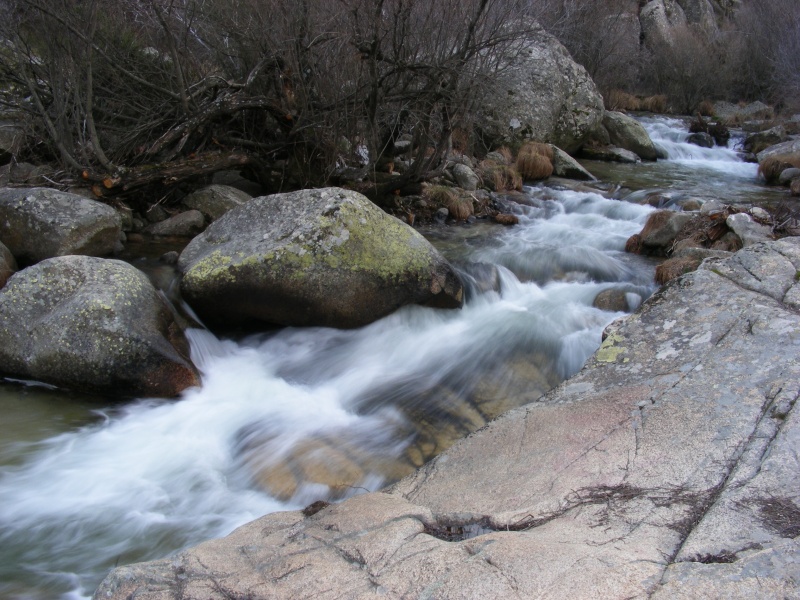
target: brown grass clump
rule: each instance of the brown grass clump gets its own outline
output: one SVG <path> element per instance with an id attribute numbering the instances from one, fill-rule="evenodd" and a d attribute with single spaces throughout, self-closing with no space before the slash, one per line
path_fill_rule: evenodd
<path id="1" fill-rule="evenodd" d="M 513 154 L 511 150 L 506 146 L 503 146 L 494 150 L 505 159 L 505 164 L 511 164 L 513 158 Z"/>
<path id="2" fill-rule="evenodd" d="M 657 267 L 655 273 L 655 280 L 659 285 L 663 285 L 672 280 L 686 273 L 696 270 L 702 261 L 699 259 L 686 257 L 684 258 L 675 258 L 667 260 Z"/>
<path id="3" fill-rule="evenodd" d="M 706 117 L 712 117 L 714 114 L 714 105 L 710 100 L 706 99 L 699 103 L 696 109 L 696 113 Z"/>
<path id="4" fill-rule="evenodd" d="M 523 183 L 522 177 L 515 167 L 497 163 L 493 161 L 483 161 L 479 166 L 480 174 L 486 186 L 493 191 L 497 192 L 515 190 L 521 190 Z"/>
<path id="5" fill-rule="evenodd" d="M 759 164 L 758 172 L 765 180 L 767 184 L 777 184 L 781 173 L 786 169 L 794 167 L 800 168 L 800 153 L 798 154 L 779 155 L 768 157 Z"/>
<path id="6" fill-rule="evenodd" d="M 652 95 L 641 100 L 641 110 L 648 112 L 659 113 L 663 113 L 667 112 L 667 97 L 664 95 Z"/>
<path id="7" fill-rule="evenodd" d="M 428 186 L 422 194 L 433 204 L 447 208 L 451 217 L 458 221 L 466 220 L 470 216 L 474 214 L 472 199 L 467 197 L 462 197 L 453 189 L 446 186 L 438 185 Z"/>
<path id="8" fill-rule="evenodd" d="M 800 178 L 796 178 L 791 181 L 790 188 L 790 192 L 792 196 L 796 197 L 800 197 Z"/>
<path id="9" fill-rule="evenodd" d="M 533 142 L 527 142 L 520 150 L 517 157 L 516 166 L 517 170 L 525 180 L 540 180 L 549 177 L 553 172 L 553 151 L 550 145 Z"/>
<path id="10" fill-rule="evenodd" d="M 606 109 L 616 111 L 636 111 L 641 110 L 640 105 L 640 100 L 635 96 L 619 89 L 614 89 L 609 92 L 604 99 Z"/>
<path id="11" fill-rule="evenodd" d="M 500 224 L 505 225 L 515 225 L 519 223 L 519 219 L 516 215 L 504 213 L 500 213 L 493 217 L 494 221 Z"/>

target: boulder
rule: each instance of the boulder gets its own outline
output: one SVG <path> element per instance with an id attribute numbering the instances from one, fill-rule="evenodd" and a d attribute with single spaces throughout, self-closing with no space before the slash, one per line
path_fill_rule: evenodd
<path id="1" fill-rule="evenodd" d="M 686 140 L 689 143 L 696 145 L 700 147 L 709 148 L 713 148 L 715 144 L 714 140 L 710 134 L 705 132 L 697 132 L 689 135 Z"/>
<path id="2" fill-rule="evenodd" d="M 451 169 L 454 180 L 457 186 L 467 191 L 473 191 L 477 190 L 480 179 L 476 173 L 468 165 L 457 163 Z"/>
<path id="3" fill-rule="evenodd" d="M 249 194 L 232 186 L 217 184 L 212 184 L 187 195 L 182 202 L 187 208 L 199 210 L 210 222 L 219 218 L 229 210 L 246 202 L 252 198 Z"/>
<path id="4" fill-rule="evenodd" d="M 617 162 L 629 164 L 634 164 L 642 161 L 637 154 L 631 151 L 612 146 L 604 146 L 600 147 L 594 146 L 584 146 L 580 152 L 580 156 L 587 159 L 611 162 Z"/>
<path id="5" fill-rule="evenodd" d="M 163 237 L 167 236 L 184 237 L 192 237 L 199 233 L 203 230 L 205 223 L 205 219 L 202 213 L 198 210 L 189 210 L 152 224 L 144 228 L 143 232 L 149 235 Z"/>
<path id="6" fill-rule="evenodd" d="M 6 376 L 40 381 L 65 388 L 114 395 L 170 397 L 188 387 L 199 385 L 198 374 L 188 358 L 188 344 L 169 307 L 142 272 L 121 261 L 81 256 L 65 256 L 48 259 L 15 274 L 0 292 L 0 373 Z"/>
<path id="7" fill-rule="evenodd" d="M 747 152 L 757 154 L 770 147 L 789 140 L 782 126 L 777 126 L 765 131 L 754 133 L 747 136 L 743 144 L 743 149 Z"/>
<path id="8" fill-rule="evenodd" d="M 505 144 L 516 145 L 526 140 L 549 142 L 569 152 L 575 152 L 603 117 L 603 100 L 590 76 L 583 67 L 574 62 L 566 49 L 556 39 L 536 24 L 524 45 L 513 59 L 511 67 L 505 72 L 500 81 L 480 103 L 481 113 L 476 120 L 481 124 L 479 132 L 486 142 L 487 147 L 497 147 Z"/>
<path id="9" fill-rule="evenodd" d="M 453 267 L 415 230 L 385 213 L 360 194 L 337 187 L 273 195 L 254 199 L 226 213 L 186 247 L 178 262 L 183 275 L 181 289 L 184 298 L 203 319 L 228 323 L 253 319 L 274 324 L 355 327 L 370 323 L 406 304 L 416 303 L 449 308 L 461 307 L 463 286 Z"/>
<path id="10" fill-rule="evenodd" d="M 685 225 L 695 218 L 691 213 L 662 210 L 650 214 L 640 234 L 643 254 L 666 256 L 681 230 Z"/>
<path id="11" fill-rule="evenodd" d="M 643 126 L 633 118 L 620 112 L 608 111 L 604 115 L 602 123 L 608 133 L 612 145 L 631 151 L 644 160 L 656 160 L 658 156 L 658 151 Z"/>
<path id="12" fill-rule="evenodd" d="M 553 175 L 570 179 L 589 181 L 596 181 L 596 178 L 575 159 L 564 151 L 553 145 Z"/>
<path id="13" fill-rule="evenodd" d="M 772 229 L 768 226 L 757 223 L 746 213 L 737 213 L 727 217 L 726 222 L 727 226 L 741 239 L 742 243 L 745 247 L 772 239 Z"/>
<path id="14" fill-rule="evenodd" d="M 642 305 L 637 314 L 611 324 L 601 347 L 579 373 L 534 402 L 505 413 L 388 490 L 354 497 L 338 504 L 267 515 L 228 535 L 161 560 L 116 568 L 95 591 L 94 599 L 155 598 L 162 600 L 319 597 L 372 598 L 794 598 L 800 593 L 798 527 L 800 476 L 800 405 L 795 401 L 800 384 L 800 281 L 800 238 L 749 247 L 727 259 L 712 261 L 674 281 Z"/>
<path id="15" fill-rule="evenodd" d="M 713 108 L 715 116 L 725 123 L 739 123 L 753 120 L 772 119 L 774 116 L 774 110 L 769 106 L 760 101 L 756 101 L 743 106 L 724 101 L 714 102 Z"/>
<path id="16" fill-rule="evenodd" d="M 75 254 L 99 256 L 111 254 L 117 246 L 121 231 L 121 219 L 116 210 L 104 204 L 77 195 L 46 188 L 0 188 L 0 238 L 20 263 L 31 264 L 51 257 Z"/>
<path id="17" fill-rule="evenodd" d="M 670 46 L 674 43 L 672 32 L 673 28 L 687 24 L 686 16 L 680 4 L 675 0 L 651 0 L 640 9 L 639 20 L 642 32 L 641 39 L 651 50 Z"/>
<path id="18" fill-rule="evenodd" d="M 779 176 L 778 181 L 779 184 L 785 186 L 789 186 L 793 180 L 800 178 L 800 168 L 792 167 L 783 170 Z"/>
<path id="19" fill-rule="evenodd" d="M 5 285 L 7 280 L 17 271 L 17 264 L 14 257 L 5 245 L 0 242 L 0 289 Z"/>

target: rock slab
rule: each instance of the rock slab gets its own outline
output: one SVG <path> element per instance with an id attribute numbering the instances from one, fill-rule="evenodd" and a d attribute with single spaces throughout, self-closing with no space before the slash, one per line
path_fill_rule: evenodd
<path id="1" fill-rule="evenodd" d="M 337 187 L 260 197 L 230 210 L 190 243 L 181 255 L 178 264 L 183 274 L 181 289 L 184 298 L 202 318 L 216 322 L 235 323 L 247 319 L 285 325 L 316 325 L 340 327 L 356 327 L 372 322 L 407 304 L 417 303 L 448 308 L 460 308 L 463 294 L 461 280 L 451 265 L 415 230 L 379 209 L 361 194 Z"/>
<path id="2" fill-rule="evenodd" d="M 213 540 L 168 559 L 118 568 L 99 586 L 94 599 L 284 598 L 297 597 L 332 598 L 796 598 L 800 593 L 800 561 L 797 541 L 800 506 L 800 411 L 795 403 L 800 392 L 800 287 L 800 239 L 755 244 L 726 259 L 709 259 L 696 271 L 677 279 L 642 305 L 636 314 L 609 327 L 604 343 L 581 372 L 535 403 L 510 411 L 389 489 L 351 499 L 318 511 L 269 514 L 220 540 Z"/>

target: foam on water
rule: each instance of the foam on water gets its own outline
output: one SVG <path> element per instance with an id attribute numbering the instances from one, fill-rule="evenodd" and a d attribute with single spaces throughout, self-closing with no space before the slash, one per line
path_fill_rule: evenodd
<path id="1" fill-rule="evenodd" d="M 253 485 L 252 472 L 242 462 L 242 448 L 259 439 L 258 451 L 265 462 L 279 460 L 300 441 L 336 435 L 398 457 L 408 445 L 405 408 L 441 384 L 457 391 L 474 387 L 489 369 L 503 368 L 514 356 L 545 353 L 561 378 L 574 374 L 599 344 L 602 330 L 618 314 L 595 309 L 591 302 L 600 291 L 618 286 L 633 299 L 647 297 L 652 291 L 650 267 L 625 262 L 622 252 L 626 238 L 639 230 L 651 209 L 605 198 L 598 194 L 529 189 L 531 205 L 519 207 L 520 226 L 501 230 L 490 244 L 475 248 L 470 260 L 496 265 L 498 288 L 472 295 L 462 311 L 407 307 L 362 329 L 290 328 L 237 342 L 221 341 L 205 331 L 190 332 L 193 359 L 203 372 L 203 388 L 186 391 L 178 400 L 145 399 L 106 413 L 103 422 L 50 438 L 20 466 L 0 469 L 0 594 L 10 596 L 29 586 L 26 597 L 77 597 L 92 589 L 112 565 L 158 557 L 227 532 L 265 513 L 299 506 L 330 491 L 323 486 L 302 488 L 289 502 L 279 502 Z M 367 472 L 357 487 L 375 490 L 386 482 L 379 473 Z"/>

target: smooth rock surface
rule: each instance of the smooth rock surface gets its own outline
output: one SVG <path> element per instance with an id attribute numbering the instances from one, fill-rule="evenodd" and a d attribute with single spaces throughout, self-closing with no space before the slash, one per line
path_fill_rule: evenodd
<path id="1" fill-rule="evenodd" d="M 116 398 L 121 395 L 166 397 L 174 396 L 187 387 L 199 385 L 199 376 L 188 358 L 188 344 L 169 307 L 142 272 L 122 261 L 80 256 L 66 256 L 48 259 L 15 274 L 0 291 L 0 374 L 11 377 L 35 380 L 66 388 L 109 394 Z"/>
<path id="2" fill-rule="evenodd" d="M 504 414 L 388 490 L 353 498 L 307 517 L 297 511 L 264 516 L 221 540 L 213 540 L 168 559 L 118 568 L 99 586 L 94 599 L 285 598 L 659 598 L 796 598 L 800 593 L 800 562 L 797 541 L 800 506 L 800 413 L 795 401 L 800 393 L 800 287 L 800 239 L 789 239 L 749 247 L 726 259 L 712 259 L 651 297 L 635 314 L 608 327 L 604 343 L 580 373 L 535 402 Z"/>
<path id="3" fill-rule="evenodd" d="M 185 237 L 191 237 L 198 234 L 203 230 L 205 223 L 205 219 L 203 213 L 198 210 L 191 210 L 185 211 L 161 221 L 152 224 L 144 228 L 143 232 L 153 236 L 157 236 L 164 237 L 168 236 Z"/>
<path id="4" fill-rule="evenodd" d="M 735 233 L 739 236 L 744 246 L 747 246 L 766 241 L 772 239 L 772 231 L 771 227 L 754 222 L 752 218 L 745 213 L 737 213 L 727 217 L 726 222 L 727 226 Z"/>
<path id="5" fill-rule="evenodd" d="M 184 298 L 203 319 L 226 323 L 236 323 L 248 319 L 287 325 L 316 325 L 340 327 L 356 327 L 372 322 L 406 304 L 418 303 L 447 308 L 461 307 L 463 286 L 453 267 L 415 230 L 385 213 L 359 193 L 337 188 L 328 188 L 267 196 L 254 199 L 226 213 L 186 247 L 179 260 L 179 268 L 183 273 L 181 289 Z"/>
<path id="6" fill-rule="evenodd" d="M 596 178 L 575 159 L 565 152 L 556 146 L 552 146 L 553 150 L 553 175 L 570 179 L 586 181 L 596 181 Z"/>
<path id="7" fill-rule="evenodd" d="M 20 263 L 31 264 L 51 257 L 75 254 L 102 256 L 111 254 L 117 246 L 121 230 L 121 219 L 116 210 L 104 204 L 76 195 L 48 188 L 0 188 L 0 238 Z"/>

